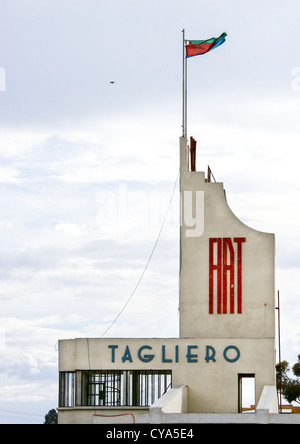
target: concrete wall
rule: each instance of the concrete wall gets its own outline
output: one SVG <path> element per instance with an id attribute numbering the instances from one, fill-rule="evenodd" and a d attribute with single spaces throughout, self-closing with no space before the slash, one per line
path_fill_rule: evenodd
<path id="1" fill-rule="evenodd" d="M 279 415 L 277 407 L 277 392 L 275 386 L 265 386 L 264 388 L 255 413 L 245 414 L 246 413 L 235 414 L 225 413 L 221 414 L 215 413 L 189 414 L 185 412 L 187 389 L 184 385 L 179 387 L 175 387 L 167 393 L 144 413 L 136 411 L 132 416 L 122 415 L 109 418 L 100 416 L 93 416 L 93 424 L 122 424 L 134 422 L 138 424 L 226 424 L 230 423 L 235 424 L 300 424 L 300 415 Z"/>
<path id="2" fill-rule="evenodd" d="M 208 340 L 204 339 L 160 338 L 114 338 L 104 339 L 92 338 L 88 340 L 90 360 L 88 356 L 87 338 L 59 341 L 59 371 L 85 370 L 89 369 L 96 370 L 136 370 L 140 369 L 151 370 L 157 369 L 172 370 L 172 384 L 176 386 L 186 385 L 188 394 L 187 412 L 238 412 L 238 374 L 255 373 L 256 393 L 256 402 L 258 402 L 264 386 L 276 384 L 274 371 L 275 359 L 272 339 L 226 339 L 217 338 Z M 239 350 L 239 357 L 235 362 L 230 362 L 224 358 L 224 349 L 233 346 Z M 226 356 L 231 360 L 237 359 L 237 352 L 235 348 L 228 348 Z M 139 357 L 139 353 L 141 358 L 148 356 L 153 356 L 150 362 L 143 362 Z M 127 360 L 123 363 L 124 355 L 128 356 L 129 350 L 132 361 Z M 111 346 L 115 347 L 113 352 Z"/>
<path id="3" fill-rule="evenodd" d="M 188 172 L 184 163 L 181 169 L 182 221 L 181 234 L 180 306 L 180 337 L 200 337 L 215 338 L 219 337 L 236 338 L 274 338 L 275 332 L 275 240 L 273 234 L 261 232 L 248 227 L 235 216 L 228 205 L 224 189 L 222 183 L 206 182 L 204 172 Z M 229 306 L 227 314 L 217 313 L 217 271 L 214 271 L 214 313 L 209 313 L 209 238 L 230 238 L 233 244 L 235 256 L 235 313 L 229 313 Z M 234 241 L 235 238 L 245 238 L 242 247 L 242 313 L 236 313 L 237 279 L 237 245 Z M 183 163 L 186 156 L 186 140 L 181 138 L 181 156 Z M 194 227 L 189 225 L 191 220 L 190 213 L 193 213 L 195 220 Z M 214 264 L 218 263 L 215 243 Z M 192 208 L 185 202 L 191 198 L 192 193 Z M 197 192 L 199 197 L 198 202 L 196 198 Z"/>
<path id="4" fill-rule="evenodd" d="M 208 182 L 203 172 L 190 172 L 188 166 L 188 147 L 186 138 L 180 138 L 181 180 L 180 184 L 182 216 L 181 220 L 180 295 L 180 338 L 206 338 L 207 343 L 215 343 L 220 340 L 223 346 L 225 338 L 241 348 L 241 356 L 247 353 L 249 360 L 242 358 L 234 367 L 223 361 L 214 366 L 205 367 L 200 371 L 203 384 L 193 384 L 193 389 L 189 387 L 189 411 L 212 411 L 234 412 L 237 395 L 236 373 L 255 373 L 256 391 L 256 404 L 265 385 L 275 385 L 275 234 L 261 232 L 251 228 L 238 219 L 229 207 L 224 188 L 222 183 Z M 225 264 L 230 265 L 230 258 L 233 262 L 233 282 L 230 282 L 231 271 L 226 271 L 227 283 L 227 313 L 224 313 L 223 301 L 225 293 L 223 288 Z M 231 313 L 230 300 L 231 287 L 233 289 L 234 305 Z M 241 296 L 241 309 L 238 311 L 238 291 Z M 232 246 L 232 251 L 225 243 L 229 239 Z M 210 249 L 211 239 L 215 239 L 212 250 Z M 213 289 L 213 297 L 210 302 L 211 285 Z M 224 387 L 220 388 L 222 378 L 224 378 Z M 213 407 L 213 398 L 215 403 L 218 407 Z"/>
<path id="5" fill-rule="evenodd" d="M 65 424 L 91 424 L 95 423 L 110 424 L 116 423 L 125 424 L 130 424 L 135 422 L 137 417 L 145 418 L 145 415 L 149 414 L 149 409 L 147 408 L 136 407 L 128 408 L 117 408 L 107 407 L 103 408 L 95 407 L 97 408 L 89 407 L 76 407 L 72 408 L 58 408 L 58 423 L 62 425 Z"/>

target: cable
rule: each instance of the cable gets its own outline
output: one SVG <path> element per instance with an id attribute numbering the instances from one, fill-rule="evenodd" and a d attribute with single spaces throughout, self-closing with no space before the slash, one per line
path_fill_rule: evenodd
<path id="1" fill-rule="evenodd" d="M 175 191 L 179 175 L 179 172 L 178 172 L 172 192 L 168 207 L 159 232 L 148 260 L 144 269 L 133 291 L 121 310 L 114 320 L 112 322 L 108 328 L 104 331 L 100 337 L 102 338 L 107 332 L 116 322 L 125 309 L 128 304 L 134 295 L 146 271 L 151 260 L 157 245 L 163 229 L 173 198 Z"/>
<path id="2" fill-rule="evenodd" d="M 31 413 L 19 411 L 15 411 L 3 409 L 0 409 L 0 412 L 3 412 L 12 413 L 26 415 L 40 417 L 45 417 L 43 416 L 44 415 Z"/>
<path id="3" fill-rule="evenodd" d="M 0 423 L 2 424 L 7 423 L 6 420 L 10 419 L 14 419 L 14 424 L 21 424 L 25 422 L 28 423 L 28 422 L 32 424 L 39 423 L 40 423 L 41 420 L 45 418 L 43 415 L 19 411 L 15 411 L 3 409 L 0 409 Z M 26 415 L 25 417 L 19 415 Z M 31 415 L 31 418 L 27 417 Z M 6 422 L 1 422 L 2 420 Z M 13 416 L 11 415 L 9 414 L 13 414 Z M 40 420 L 37 419 L 40 418 Z"/>
<path id="4" fill-rule="evenodd" d="M 14 416 L 6 415 L 7 416 L 0 415 L 0 424 L 22 424 L 26 423 L 35 424 L 42 424 L 42 420 L 38 421 L 40 420 L 32 418 L 31 419 L 22 417 L 22 418 L 15 415 Z M 10 420 L 15 420 L 12 422 L 7 422 Z"/>

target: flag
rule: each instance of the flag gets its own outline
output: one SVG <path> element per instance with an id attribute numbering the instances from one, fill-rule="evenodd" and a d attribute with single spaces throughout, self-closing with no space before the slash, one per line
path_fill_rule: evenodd
<path id="1" fill-rule="evenodd" d="M 207 40 L 188 40 L 189 43 L 186 46 L 186 56 L 187 58 L 199 55 L 204 54 L 217 47 L 224 43 L 227 35 L 224 31 L 220 36 L 216 38 L 214 37 Z"/>

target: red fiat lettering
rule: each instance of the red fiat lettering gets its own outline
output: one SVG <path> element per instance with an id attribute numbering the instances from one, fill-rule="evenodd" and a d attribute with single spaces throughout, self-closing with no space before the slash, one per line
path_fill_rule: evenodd
<path id="1" fill-rule="evenodd" d="M 230 313 L 235 313 L 235 292 L 237 301 L 236 306 L 237 313 L 242 313 L 242 243 L 246 241 L 246 238 L 238 237 L 232 239 L 227 237 L 225 238 L 209 238 L 209 312 L 211 315 L 214 311 L 214 285 L 215 275 L 217 275 L 217 313 L 227 313 L 228 299 L 228 287 L 229 289 L 229 307 Z M 216 244 L 217 259 L 215 264 L 214 245 Z M 237 244 L 235 253 L 233 242 Z M 235 281 L 236 283 L 236 293 L 235 290 Z"/>

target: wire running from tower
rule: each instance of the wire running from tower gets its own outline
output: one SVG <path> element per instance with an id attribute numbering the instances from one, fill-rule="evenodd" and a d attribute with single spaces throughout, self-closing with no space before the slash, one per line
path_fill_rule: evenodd
<path id="1" fill-rule="evenodd" d="M 153 255 L 158 243 L 163 229 L 170 209 L 173 199 L 180 172 L 179 170 L 174 184 L 174 185 L 171 196 L 165 215 L 157 237 L 155 242 L 148 260 L 140 277 L 133 291 L 128 299 L 119 313 L 109 326 L 102 334 L 100 337 L 102 338 L 108 331 L 113 326 L 124 311 L 127 306 L 134 295 L 139 286 L 148 267 L 153 256 Z"/>

